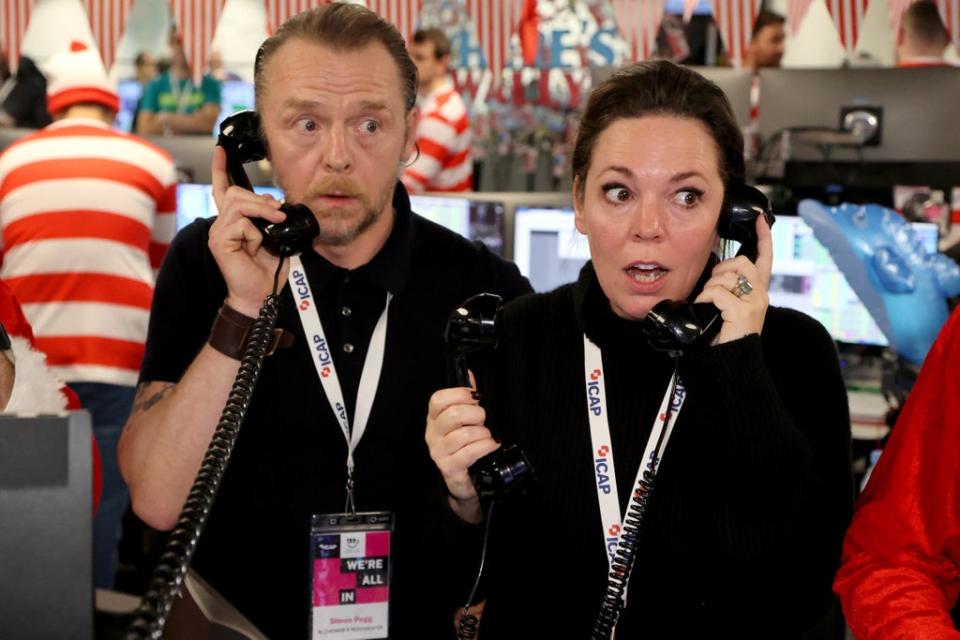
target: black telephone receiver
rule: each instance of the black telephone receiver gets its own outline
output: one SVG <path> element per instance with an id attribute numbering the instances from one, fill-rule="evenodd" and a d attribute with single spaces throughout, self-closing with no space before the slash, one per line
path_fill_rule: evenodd
<path id="1" fill-rule="evenodd" d="M 265 142 L 262 137 L 259 116 L 255 111 L 244 110 L 227 117 L 221 124 L 217 144 L 225 149 L 227 160 L 227 172 L 231 183 L 252 191 L 253 187 L 243 167 L 245 163 L 264 159 L 267 155 Z M 319 226 L 313 213 L 306 205 L 283 203 L 279 210 L 286 214 L 286 219 L 280 223 L 273 223 L 262 218 L 253 217 L 249 219 L 263 234 L 262 246 L 275 255 L 286 257 L 297 255 L 311 248 L 313 241 L 319 234 Z"/>
<path id="2" fill-rule="evenodd" d="M 689 303 L 685 301 L 663 300 L 652 308 L 645 318 L 642 324 L 651 346 L 660 351 L 682 352 L 691 348 L 708 346 L 719 331 L 722 324 L 719 311 L 712 303 Z M 740 248 L 737 255 L 744 255 L 754 263 L 758 250 L 758 238 L 755 225 L 758 217 L 762 216 L 771 227 L 775 221 L 768 198 L 758 189 L 740 182 L 726 184 L 725 197 L 718 224 L 719 237 L 740 242 Z"/>
<path id="3" fill-rule="evenodd" d="M 467 365 L 467 356 L 482 350 L 496 348 L 498 341 L 498 333 L 502 312 L 502 297 L 489 293 L 480 293 L 469 298 L 456 308 L 449 317 L 444 333 L 444 338 L 448 347 L 448 380 L 451 385 L 465 387 L 470 387 Z M 467 470 L 480 497 L 498 499 L 517 490 L 523 490 L 533 478 L 533 469 L 522 450 L 515 446 L 504 446 L 478 460 Z"/>

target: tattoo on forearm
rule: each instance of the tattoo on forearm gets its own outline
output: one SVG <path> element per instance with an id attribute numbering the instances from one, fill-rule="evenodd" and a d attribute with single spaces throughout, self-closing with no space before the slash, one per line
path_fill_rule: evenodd
<path id="1" fill-rule="evenodd" d="M 172 383 L 166 383 L 158 390 L 146 398 L 147 386 L 149 382 L 140 386 L 137 391 L 132 409 L 132 413 L 149 410 L 163 399 L 176 385 Z"/>

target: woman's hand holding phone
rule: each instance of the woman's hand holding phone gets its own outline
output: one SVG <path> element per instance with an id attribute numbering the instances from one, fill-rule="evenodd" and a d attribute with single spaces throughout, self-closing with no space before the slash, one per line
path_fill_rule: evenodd
<path id="1" fill-rule="evenodd" d="M 772 256 L 773 250 L 771 229 L 762 216 L 755 221 L 758 241 L 757 259 L 755 263 L 742 255 L 721 262 L 713 269 L 711 277 L 706 283 L 696 302 L 710 302 L 721 312 L 722 326 L 713 344 L 720 344 L 732 341 L 754 333 L 759 334 L 762 329 L 767 308 L 769 304 L 768 291 L 772 268 Z M 740 287 L 740 277 L 747 279 L 749 292 Z"/>
<path id="2" fill-rule="evenodd" d="M 465 387 L 437 390 L 430 399 L 425 437 L 431 457 L 441 473 L 448 489 L 451 507 L 460 518 L 468 522 L 477 523 L 482 517 L 479 498 L 468 471 L 476 461 L 500 447 L 485 424 L 486 415 L 473 389 Z"/>

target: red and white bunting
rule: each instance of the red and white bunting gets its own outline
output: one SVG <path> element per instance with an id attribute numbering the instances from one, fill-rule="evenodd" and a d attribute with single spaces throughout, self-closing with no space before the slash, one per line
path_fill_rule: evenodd
<path id="1" fill-rule="evenodd" d="M 868 5 L 868 0 L 827 0 L 826 4 L 838 31 L 841 43 L 848 52 L 854 51 L 858 43 L 860 26 L 866 13 Z M 890 0 L 891 8 L 902 0 Z"/>
<path id="2" fill-rule="evenodd" d="M 684 0 L 684 5 L 682 17 L 683 22 L 687 23 L 691 20 L 693 13 L 698 5 L 700 0 Z"/>
<path id="3" fill-rule="evenodd" d="M 404 38 L 409 42 L 418 27 L 420 12 L 423 0 L 367 0 L 366 6 L 396 27 Z"/>
<path id="4" fill-rule="evenodd" d="M 194 82 L 199 84 L 205 71 L 212 43 L 225 1 L 226 0 L 169 0 L 173 17 L 183 39 L 186 56 Z"/>
<path id="5" fill-rule="evenodd" d="M 806 16 L 809 9 L 814 0 L 787 0 L 787 24 L 789 32 L 793 37 L 797 34 Z"/>
<path id="6" fill-rule="evenodd" d="M 760 9 L 760 0 L 711 0 L 711 6 L 715 23 L 725 46 L 729 60 L 733 66 L 738 67 L 742 66 L 752 33 L 753 26 Z"/>
<path id="7" fill-rule="evenodd" d="M 960 48 L 960 0 L 937 0 L 941 16 L 948 31 L 955 47 Z"/>
<path id="8" fill-rule="evenodd" d="M 0 48 L 6 51 L 8 65 L 12 74 L 16 71 L 20 56 L 21 43 L 29 21 L 30 13 L 34 0 L 0 0 Z"/>
<path id="9" fill-rule="evenodd" d="M 664 6 L 664 0 L 611 0 L 618 28 L 628 47 L 628 55 L 631 61 L 636 61 L 650 59 L 654 54 L 656 47 L 656 38 L 663 18 Z"/>
<path id="10" fill-rule="evenodd" d="M 902 19 L 903 15 L 907 9 L 915 0 L 889 0 L 889 19 L 895 39 L 897 37 Z"/>
<path id="11" fill-rule="evenodd" d="M 126 22 L 133 0 L 82 0 L 89 19 L 94 39 L 97 43 L 104 66 L 109 71 L 114 63 L 118 46 L 125 30 Z"/>
<path id="12" fill-rule="evenodd" d="M 492 73 L 492 81 L 495 86 L 500 84 L 503 69 L 508 61 L 512 34 L 519 28 L 524 4 L 522 0 L 502 0 L 498 1 L 482 0 L 467 0 L 467 9 L 476 26 L 478 42 L 485 57 L 488 68 Z"/>
<path id="13" fill-rule="evenodd" d="M 333 0 L 266 0 L 266 6 L 267 28 L 268 35 L 273 35 L 278 27 L 290 18 L 304 11 L 329 4 Z"/>

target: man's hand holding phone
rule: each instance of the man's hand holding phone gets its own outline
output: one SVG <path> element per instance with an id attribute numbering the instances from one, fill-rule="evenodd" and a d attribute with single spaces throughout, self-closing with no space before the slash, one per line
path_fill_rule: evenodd
<path id="1" fill-rule="evenodd" d="M 226 282 L 228 290 L 227 304 L 237 311 L 251 317 L 256 317 L 265 298 L 273 292 L 274 278 L 279 258 L 262 248 L 263 234 L 249 219 L 260 218 L 276 223 L 283 222 L 287 216 L 279 210 L 281 202 L 269 195 L 260 195 L 238 186 L 231 185 L 227 172 L 226 155 L 222 147 L 216 146 L 214 152 L 211 169 L 213 195 L 219 214 L 210 229 L 208 245 Z M 280 275 L 282 283 L 286 278 L 286 271 L 289 267 L 285 264 Z"/>

